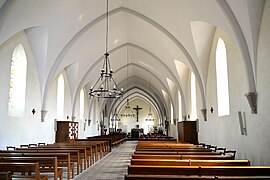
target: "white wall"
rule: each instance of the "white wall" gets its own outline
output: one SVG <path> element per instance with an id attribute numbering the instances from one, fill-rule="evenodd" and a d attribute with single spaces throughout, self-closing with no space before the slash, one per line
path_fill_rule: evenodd
<path id="1" fill-rule="evenodd" d="M 270 165 L 270 135 L 270 130 L 269 132 L 270 123 L 269 119 L 270 115 L 269 111 L 270 107 L 269 101 L 270 99 L 270 82 L 269 80 L 270 74 L 269 70 L 270 64 L 269 60 L 270 56 L 269 48 L 270 42 L 270 24 L 269 20 L 270 14 L 270 2 L 267 1 L 260 37 L 258 56 L 257 77 L 258 109 L 258 114 L 251 114 L 249 105 L 244 95 L 247 91 L 247 83 L 246 74 L 244 66 L 244 62 L 242 58 L 238 47 L 233 40 L 229 38 L 229 37 L 218 29 L 215 36 L 210 59 L 206 93 L 207 101 L 207 116 L 208 118 L 206 122 L 201 119 L 200 124 L 199 141 L 204 142 L 222 147 L 226 147 L 237 151 L 236 158 L 243 159 L 251 159 L 251 164 L 258 165 Z M 217 109 L 215 69 L 215 49 L 218 36 L 222 37 L 225 42 L 227 50 L 228 60 L 229 85 L 230 99 L 230 107 L 231 111 L 229 116 L 218 117 L 217 113 Z M 238 111 L 245 112 L 246 116 L 247 132 L 247 136 L 241 135 L 238 115 Z M 214 109 L 214 113 L 212 115 L 209 111 L 211 105 Z"/>
<path id="2" fill-rule="evenodd" d="M 13 145 L 17 146 L 21 144 L 25 144 L 43 142 L 50 142 L 54 141 L 54 137 L 53 128 L 53 119 L 47 121 L 41 124 L 41 117 L 40 113 L 41 109 L 41 97 L 40 93 L 39 80 L 37 72 L 34 58 L 24 32 L 20 32 L 15 35 L 9 40 L 0 46 L 0 78 L 1 86 L 0 97 L 1 101 L 0 116 L 1 131 L 0 132 L 0 149 L 5 149 L 7 145 Z M 27 81 L 25 109 L 25 116 L 21 118 L 11 117 L 8 116 L 8 100 L 10 69 L 11 57 L 14 49 L 20 42 L 26 51 L 26 55 L 28 60 L 27 65 Z M 36 112 L 33 116 L 32 109 L 35 109 Z"/>

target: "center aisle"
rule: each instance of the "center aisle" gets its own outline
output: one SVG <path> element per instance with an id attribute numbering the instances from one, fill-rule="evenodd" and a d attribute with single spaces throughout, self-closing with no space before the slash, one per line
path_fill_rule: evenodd
<path id="1" fill-rule="evenodd" d="M 107 155 L 92 166 L 84 171 L 84 172 L 74 178 L 74 180 L 124 180 L 125 173 L 126 175 L 127 173 L 127 168 L 130 163 L 130 160 L 133 153 L 134 152 L 137 141 L 126 141 L 126 142 L 122 144 L 118 147 L 112 149 L 112 152 Z"/>

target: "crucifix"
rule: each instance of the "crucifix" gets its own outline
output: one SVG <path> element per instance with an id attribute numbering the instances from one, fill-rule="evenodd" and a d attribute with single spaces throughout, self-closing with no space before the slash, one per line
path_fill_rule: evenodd
<path id="1" fill-rule="evenodd" d="M 143 109 L 138 107 L 140 106 L 137 105 L 137 107 L 132 109 L 136 110 L 137 117 L 137 121 L 138 123 L 139 110 Z"/>

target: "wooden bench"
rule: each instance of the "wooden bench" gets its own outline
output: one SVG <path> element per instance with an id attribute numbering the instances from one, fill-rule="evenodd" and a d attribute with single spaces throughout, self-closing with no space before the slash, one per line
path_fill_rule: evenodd
<path id="1" fill-rule="evenodd" d="M 156 141 L 160 140 L 170 142 L 178 142 L 177 139 L 171 138 L 145 138 L 141 137 L 143 138 L 139 137 L 139 141 L 148 142 Z"/>
<path id="2" fill-rule="evenodd" d="M 58 168 L 57 157 L 2 157 L 1 156 L 0 161 L 4 162 L 8 162 L 17 163 L 15 162 L 22 163 L 33 163 L 38 162 L 40 166 L 40 173 L 53 172 L 54 174 L 54 180 L 57 180 L 59 176 L 59 179 L 62 180 L 63 178 L 63 170 L 62 168 Z"/>
<path id="3" fill-rule="evenodd" d="M 96 162 L 99 158 L 99 156 L 102 157 L 106 154 L 108 154 L 111 150 L 111 139 L 101 138 L 97 139 L 77 139 L 75 142 L 79 144 L 91 145 L 93 149 L 93 153 L 95 153 L 95 156 L 92 156 L 92 157 L 91 161 Z M 104 155 L 103 154 L 104 152 Z"/>
<path id="4" fill-rule="evenodd" d="M 10 171 L 2 171 L 4 172 L 0 172 L 0 180 L 12 180 L 12 175 Z"/>
<path id="5" fill-rule="evenodd" d="M 156 155 L 146 154 L 148 155 L 140 154 L 133 154 L 132 157 L 132 159 L 169 159 L 178 160 L 189 159 L 206 160 L 233 160 L 233 156 L 229 155 L 196 155 Z"/>
<path id="6" fill-rule="evenodd" d="M 203 146 L 196 145 L 189 143 L 180 143 L 176 141 L 166 141 L 162 140 L 150 141 L 151 142 L 145 141 L 141 141 L 139 140 L 137 144 L 137 146 L 163 146 L 161 147 L 166 146 L 178 146 L 185 147 L 183 146 L 194 147 L 205 147 Z"/>
<path id="7" fill-rule="evenodd" d="M 139 151 L 159 151 L 174 152 L 212 152 L 212 150 L 211 149 L 199 148 L 137 148 L 134 150 Z"/>
<path id="8" fill-rule="evenodd" d="M 92 142 L 88 141 L 77 141 L 73 142 L 65 143 L 60 143 L 50 144 L 47 146 L 52 147 L 77 147 L 82 148 L 80 147 L 86 148 L 87 162 L 87 167 L 88 167 L 98 160 L 99 156 L 101 158 L 105 156 L 108 152 L 109 154 L 109 146 L 108 141 L 96 141 Z M 95 154 L 95 158 L 94 160 L 94 155 L 92 154 Z"/>
<path id="9" fill-rule="evenodd" d="M 82 162 L 80 157 L 80 153 L 79 150 L 73 149 L 52 149 L 46 148 L 42 149 L 30 148 L 23 148 L 25 149 L 19 148 L 19 150 L 17 150 L 13 151 L 13 152 L 30 153 L 70 153 L 70 161 L 76 163 L 77 167 L 77 174 L 81 173 L 83 168 Z M 0 151 L 0 153 L 3 152 L 5 151 Z M 8 151 L 11 152 L 12 152 L 12 151 Z"/>
<path id="10" fill-rule="evenodd" d="M 104 148 L 105 146 L 107 150 L 108 148 L 108 152 L 110 152 L 112 148 L 112 138 L 108 138 L 94 137 L 89 137 L 86 139 L 76 139 L 75 142 L 89 142 L 93 144 L 97 144 L 104 143 Z"/>
<path id="11" fill-rule="evenodd" d="M 178 179 L 185 180 L 269 180 L 270 178 L 270 176 L 260 176 L 254 177 L 256 176 L 197 176 L 191 175 L 187 176 L 181 175 L 125 175 L 125 180 L 174 180 Z"/>
<path id="12" fill-rule="evenodd" d="M 67 150 L 75 150 L 79 152 L 79 156 L 81 161 L 81 172 L 83 168 L 85 170 L 87 167 L 87 161 L 89 158 L 87 154 L 87 150 L 86 147 L 82 146 L 78 147 L 80 146 L 59 146 L 61 145 L 47 146 L 47 145 L 45 146 L 36 147 L 30 148 L 18 148 L 15 150 L 42 150 L 40 151 L 53 150 L 57 151 L 61 150 L 65 151 L 65 150 L 69 151 Z"/>
<path id="13" fill-rule="evenodd" d="M 27 172 L 29 178 L 33 178 L 37 180 L 39 180 L 41 179 L 40 172 L 40 167 L 38 162 L 34 163 L 20 163 L 4 162 L 0 162 L 0 171 L 2 171 L 6 172 L 10 171 L 11 173 L 12 174 L 16 172 L 21 173 L 23 175 L 25 175 Z"/>
<path id="14" fill-rule="evenodd" d="M 129 165 L 128 168 L 128 174 L 149 175 L 187 175 L 208 176 L 270 176 L 270 166 L 155 166 L 133 165 Z"/>
<path id="15" fill-rule="evenodd" d="M 222 155 L 222 152 L 201 152 L 197 151 L 193 152 L 189 152 L 183 151 L 184 152 L 172 151 L 134 151 L 134 154 L 143 154 L 148 155 L 146 154 L 159 155 Z"/>
<path id="16" fill-rule="evenodd" d="M 11 151 L 7 151 L 5 152 L 0 152 L 0 157 L 57 157 L 58 165 L 58 167 L 67 167 L 68 173 L 68 180 L 70 179 L 70 175 L 73 179 L 74 177 L 74 164 L 75 163 L 71 162 L 70 153 L 46 152 L 30 152 L 26 151 L 26 153 L 24 152 Z M 71 172 L 71 176 L 70 174 Z"/>
<path id="17" fill-rule="evenodd" d="M 140 165 L 159 166 L 250 166 L 250 161 L 248 160 L 178 160 L 160 159 L 131 159 L 131 165 Z"/>

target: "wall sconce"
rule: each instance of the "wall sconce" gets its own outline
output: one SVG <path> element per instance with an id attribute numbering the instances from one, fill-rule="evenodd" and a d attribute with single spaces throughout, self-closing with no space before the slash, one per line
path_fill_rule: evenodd
<path id="1" fill-rule="evenodd" d="M 210 112 L 213 113 L 214 111 L 213 107 L 210 107 Z"/>
<path id="2" fill-rule="evenodd" d="M 34 110 L 36 109 L 32 109 L 32 114 L 34 115 L 36 111 Z"/>

